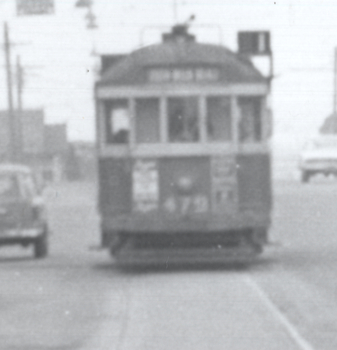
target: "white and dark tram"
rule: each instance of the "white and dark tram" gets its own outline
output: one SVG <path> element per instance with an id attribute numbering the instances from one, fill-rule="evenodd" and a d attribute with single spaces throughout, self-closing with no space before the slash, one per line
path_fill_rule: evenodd
<path id="1" fill-rule="evenodd" d="M 268 232 L 271 222 L 272 194 L 271 187 L 271 163 L 268 142 L 270 124 L 267 102 L 269 91 L 269 80 L 262 75 L 248 59 L 220 45 L 198 43 L 193 35 L 189 34 L 187 26 L 175 25 L 170 33 L 164 34 L 162 42 L 136 50 L 127 55 L 102 56 L 103 67 L 101 76 L 95 87 L 97 134 L 99 202 L 102 246 L 107 248 L 120 264 L 137 264 L 163 262 L 200 262 L 245 261 L 260 254 L 268 239 Z"/>

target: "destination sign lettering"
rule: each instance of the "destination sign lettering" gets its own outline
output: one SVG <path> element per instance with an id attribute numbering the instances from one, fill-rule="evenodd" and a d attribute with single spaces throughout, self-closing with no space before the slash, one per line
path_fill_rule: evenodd
<path id="1" fill-rule="evenodd" d="M 175 68 L 171 69 L 165 68 L 153 68 L 148 71 L 148 80 L 151 82 L 161 83 L 164 82 L 204 82 L 211 81 L 211 82 L 219 80 L 219 68 Z"/>

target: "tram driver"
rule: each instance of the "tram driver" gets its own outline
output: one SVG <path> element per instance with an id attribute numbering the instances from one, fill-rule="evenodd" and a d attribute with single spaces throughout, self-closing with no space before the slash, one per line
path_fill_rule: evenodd
<path id="1" fill-rule="evenodd" d="M 168 104 L 169 130 L 169 138 L 171 142 L 197 142 L 199 139 L 198 112 L 197 106 L 197 100 L 192 97 L 188 98 L 175 98 L 169 99 Z"/>

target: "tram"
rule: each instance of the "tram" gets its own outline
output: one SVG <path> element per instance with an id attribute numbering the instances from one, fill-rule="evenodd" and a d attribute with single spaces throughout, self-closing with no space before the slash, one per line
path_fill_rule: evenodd
<path id="1" fill-rule="evenodd" d="M 254 259 L 263 249 L 268 240 L 268 232 L 271 222 L 272 195 L 271 186 L 271 156 L 268 144 L 270 124 L 267 101 L 270 90 L 268 79 L 261 74 L 248 59 L 220 45 L 198 43 L 185 25 L 175 25 L 171 32 L 163 34 L 162 42 L 138 49 L 126 55 L 113 55 L 102 57 L 102 74 L 95 86 L 98 168 L 98 203 L 101 225 L 101 242 L 119 264 L 136 264 L 186 262 L 240 262 Z"/>

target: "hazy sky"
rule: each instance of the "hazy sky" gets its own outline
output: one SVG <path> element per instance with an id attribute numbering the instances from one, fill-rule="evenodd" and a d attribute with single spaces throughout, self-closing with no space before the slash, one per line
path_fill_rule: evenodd
<path id="1" fill-rule="evenodd" d="M 91 55 L 93 46 L 100 53 L 124 53 L 140 47 L 141 43 L 148 44 L 159 39 L 160 29 L 150 29 L 149 26 L 171 26 L 174 22 L 174 0 L 94 0 L 94 10 L 99 28 L 93 31 L 86 29 L 85 10 L 74 7 L 76 0 L 55 0 L 55 15 L 17 17 L 15 13 L 15 0 L 0 0 L 0 22 L 7 21 L 10 29 L 11 40 L 19 45 L 12 47 L 12 63 L 19 54 L 25 70 L 25 87 L 23 99 L 24 106 L 28 108 L 44 107 L 47 122 L 67 122 L 70 139 L 94 139 L 93 78 L 92 70 L 95 64 L 95 57 Z M 196 17 L 194 30 L 200 41 L 219 43 L 220 38 L 217 26 L 221 27 L 223 44 L 231 49 L 236 50 L 236 34 L 238 30 L 270 30 L 272 34 L 272 45 L 274 53 L 276 78 L 273 87 L 274 131 L 276 140 L 299 141 L 316 132 L 326 116 L 332 112 L 334 47 L 337 46 L 337 1 L 329 0 L 289 0 L 281 1 L 259 0 L 177 0 L 177 21 L 184 21 L 193 13 Z M 0 60 L 0 108 L 7 108 L 7 99 L 3 57 L 2 53 Z M 213 27 L 201 29 L 197 26 L 211 23 Z"/>

